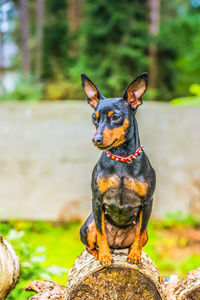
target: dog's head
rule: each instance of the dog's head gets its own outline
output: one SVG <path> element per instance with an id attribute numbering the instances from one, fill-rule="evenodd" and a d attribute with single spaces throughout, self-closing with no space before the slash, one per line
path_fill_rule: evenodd
<path id="1" fill-rule="evenodd" d="M 92 120 L 97 129 L 93 137 L 92 141 L 95 146 L 102 150 L 108 150 L 114 147 L 118 147 L 124 143 L 126 139 L 126 134 L 130 124 L 130 116 L 134 114 L 137 110 L 138 106 L 142 104 L 142 97 L 146 91 L 148 82 L 148 73 L 143 73 L 133 80 L 124 92 L 122 98 L 105 98 L 100 92 L 96 86 L 85 74 L 81 74 L 81 78 L 83 87 L 85 93 L 89 104 L 94 108 L 94 112 L 92 115 Z"/>

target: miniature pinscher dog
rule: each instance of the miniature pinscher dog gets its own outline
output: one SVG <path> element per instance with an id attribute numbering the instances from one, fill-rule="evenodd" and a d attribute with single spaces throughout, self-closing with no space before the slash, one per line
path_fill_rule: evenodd
<path id="1" fill-rule="evenodd" d="M 91 187 L 92 187 L 92 212 L 80 230 L 81 241 L 86 245 L 88 252 L 92 254 L 102 265 L 106 267 L 110 266 L 113 260 L 110 249 L 118 249 L 129 248 L 129 253 L 127 259 L 130 264 L 141 262 L 142 247 L 146 244 L 148 239 L 147 232 L 147 226 L 152 210 L 153 195 L 155 187 L 155 173 L 145 153 L 142 149 L 140 142 L 137 122 L 135 116 L 138 106 L 142 104 L 142 96 L 146 92 L 148 81 L 148 73 L 141 73 L 128 87 L 124 92 L 122 98 L 105 98 L 100 92 L 94 83 L 85 75 L 81 74 L 82 83 L 88 102 L 94 109 L 92 116 L 92 121 L 97 129 L 92 139 L 93 145 L 103 151 L 93 171 Z"/>

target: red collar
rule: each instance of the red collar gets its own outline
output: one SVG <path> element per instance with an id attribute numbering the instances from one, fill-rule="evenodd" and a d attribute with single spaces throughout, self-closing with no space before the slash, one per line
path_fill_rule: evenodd
<path id="1" fill-rule="evenodd" d="M 142 151 L 142 149 L 143 145 L 141 145 L 136 151 L 135 153 L 128 156 L 118 156 L 113 154 L 108 151 L 106 151 L 107 158 L 108 157 L 109 157 L 114 160 L 116 161 L 128 163 L 132 163 L 133 159 L 137 159 L 136 158 Z"/>

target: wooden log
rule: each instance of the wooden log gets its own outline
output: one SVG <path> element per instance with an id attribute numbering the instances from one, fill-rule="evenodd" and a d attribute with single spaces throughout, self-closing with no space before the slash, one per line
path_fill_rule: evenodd
<path id="1" fill-rule="evenodd" d="M 127 250 L 115 250 L 113 254 L 114 264 L 109 268 L 103 268 L 85 249 L 78 258 L 70 271 L 67 286 L 65 287 L 52 281 L 31 281 L 26 289 L 28 291 L 35 291 L 37 294 L 31 297 L 30 300 L 42 300 L 46 299 L 55 300 L 78 300 L 83 299 L 92 300 L 96 299 L 127 300 L 135 300 L 139 299 L 144 300 L 200 300 L 200 268 L 192 271 L 183 280 L 179 280 L 177 276 L 173 275 L 170 278 L 167 284 L 164 284 L 161 276 L 156 266 L 144 252 L 142 254 L 142 261 L 140 265 L 130 265 L 127 261 Z"/>
<path id="2" fill-rule="evenodd" d="M 86 300 L 99 299 L 135 300 L 139 299 L 152 300 L 162 300 L 166 299 L 163 291 L 162 278 L 159 271 L 155 265 L 143 251 L 142 256 L 142 261 L 140 265 L 132 265 L 127 262 L 127 257 L 128 249 L 123 250 L 115 250 L 113 254 L 114 262 L 110 268 L 106 268 L 101 266 L 98 261 L 94 259 L 94 257 L 85 250 L 82 253 L 77 259 L 69 274 L 66 291 L 64 299 L 69 300 L 88 299 Z"/>
<path id="3" fill-rule="evenodd" d="M 19 260 L 13 249 L 9 243 L 5 240 L 3 239 L 1 235 L 0 236 L 0 299 L 2 300 L 6 299 L 7 295 L 12 291 L 16 284 L 18 280 L 20 271 Z"/>
<path id="4" fill-rule="evenodd" d="M 36 280 L 34 281 L 30 281 L 28 286 L 24 289 L 27 291 L 33 291 L 37 293 L 37 294 L 31 297 L 30 300 L 43 300 L 47 299 L 52 300 L 59 300 L 63 299 L 66 288 L 63 286 L 59 284 L 52 281 L 45 280 L 43 281 Z"/>
<path id="5" fill-rule="evenodd" d="M 192 271 L 188 273 L 188 275 L 182 280 L 178 280 L 178 276 L 172 276 L 169 281 L 166 285 L 165 289 L 166 293 L 166 298 L 169 300 L 200 300 L 200 268 L 197 269 Z"/>

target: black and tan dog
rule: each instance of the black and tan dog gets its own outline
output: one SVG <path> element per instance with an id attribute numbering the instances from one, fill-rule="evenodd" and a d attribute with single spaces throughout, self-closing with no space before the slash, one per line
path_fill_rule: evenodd
<path id="1" fill-rule="evenodd" d="M 141 256 L 142 248 L 148 240 L 146 228 L 151 214 L 154 189 L 155 189 L 155 173 L 146 155 L 142 149 L 140 143 L 138 128 L 135 114 L 138 106 L 142 104 L 142 96 L 146 92 L 148 80 L 148 73 L 143 73 L 134 80 L 128 87 L 121 98 L 105 98 L 99 91 L 93 82 L 84 74 L 81 75 L 82 83 L 88 102 L 95 110 L 92 116 L 92 120 L 97 129 L 92 141 L 94 145 L 103 151 L 100 158 L 93 171 L 92 178 L 92 212 L 80 230 L 81 240 L 87 247 L 87 250 L 104 266 L 110 266 L 113 259 L 109 249 L 131 248 L 127 257 L 129 263 L 137 263 L 141 261 Z"/>

